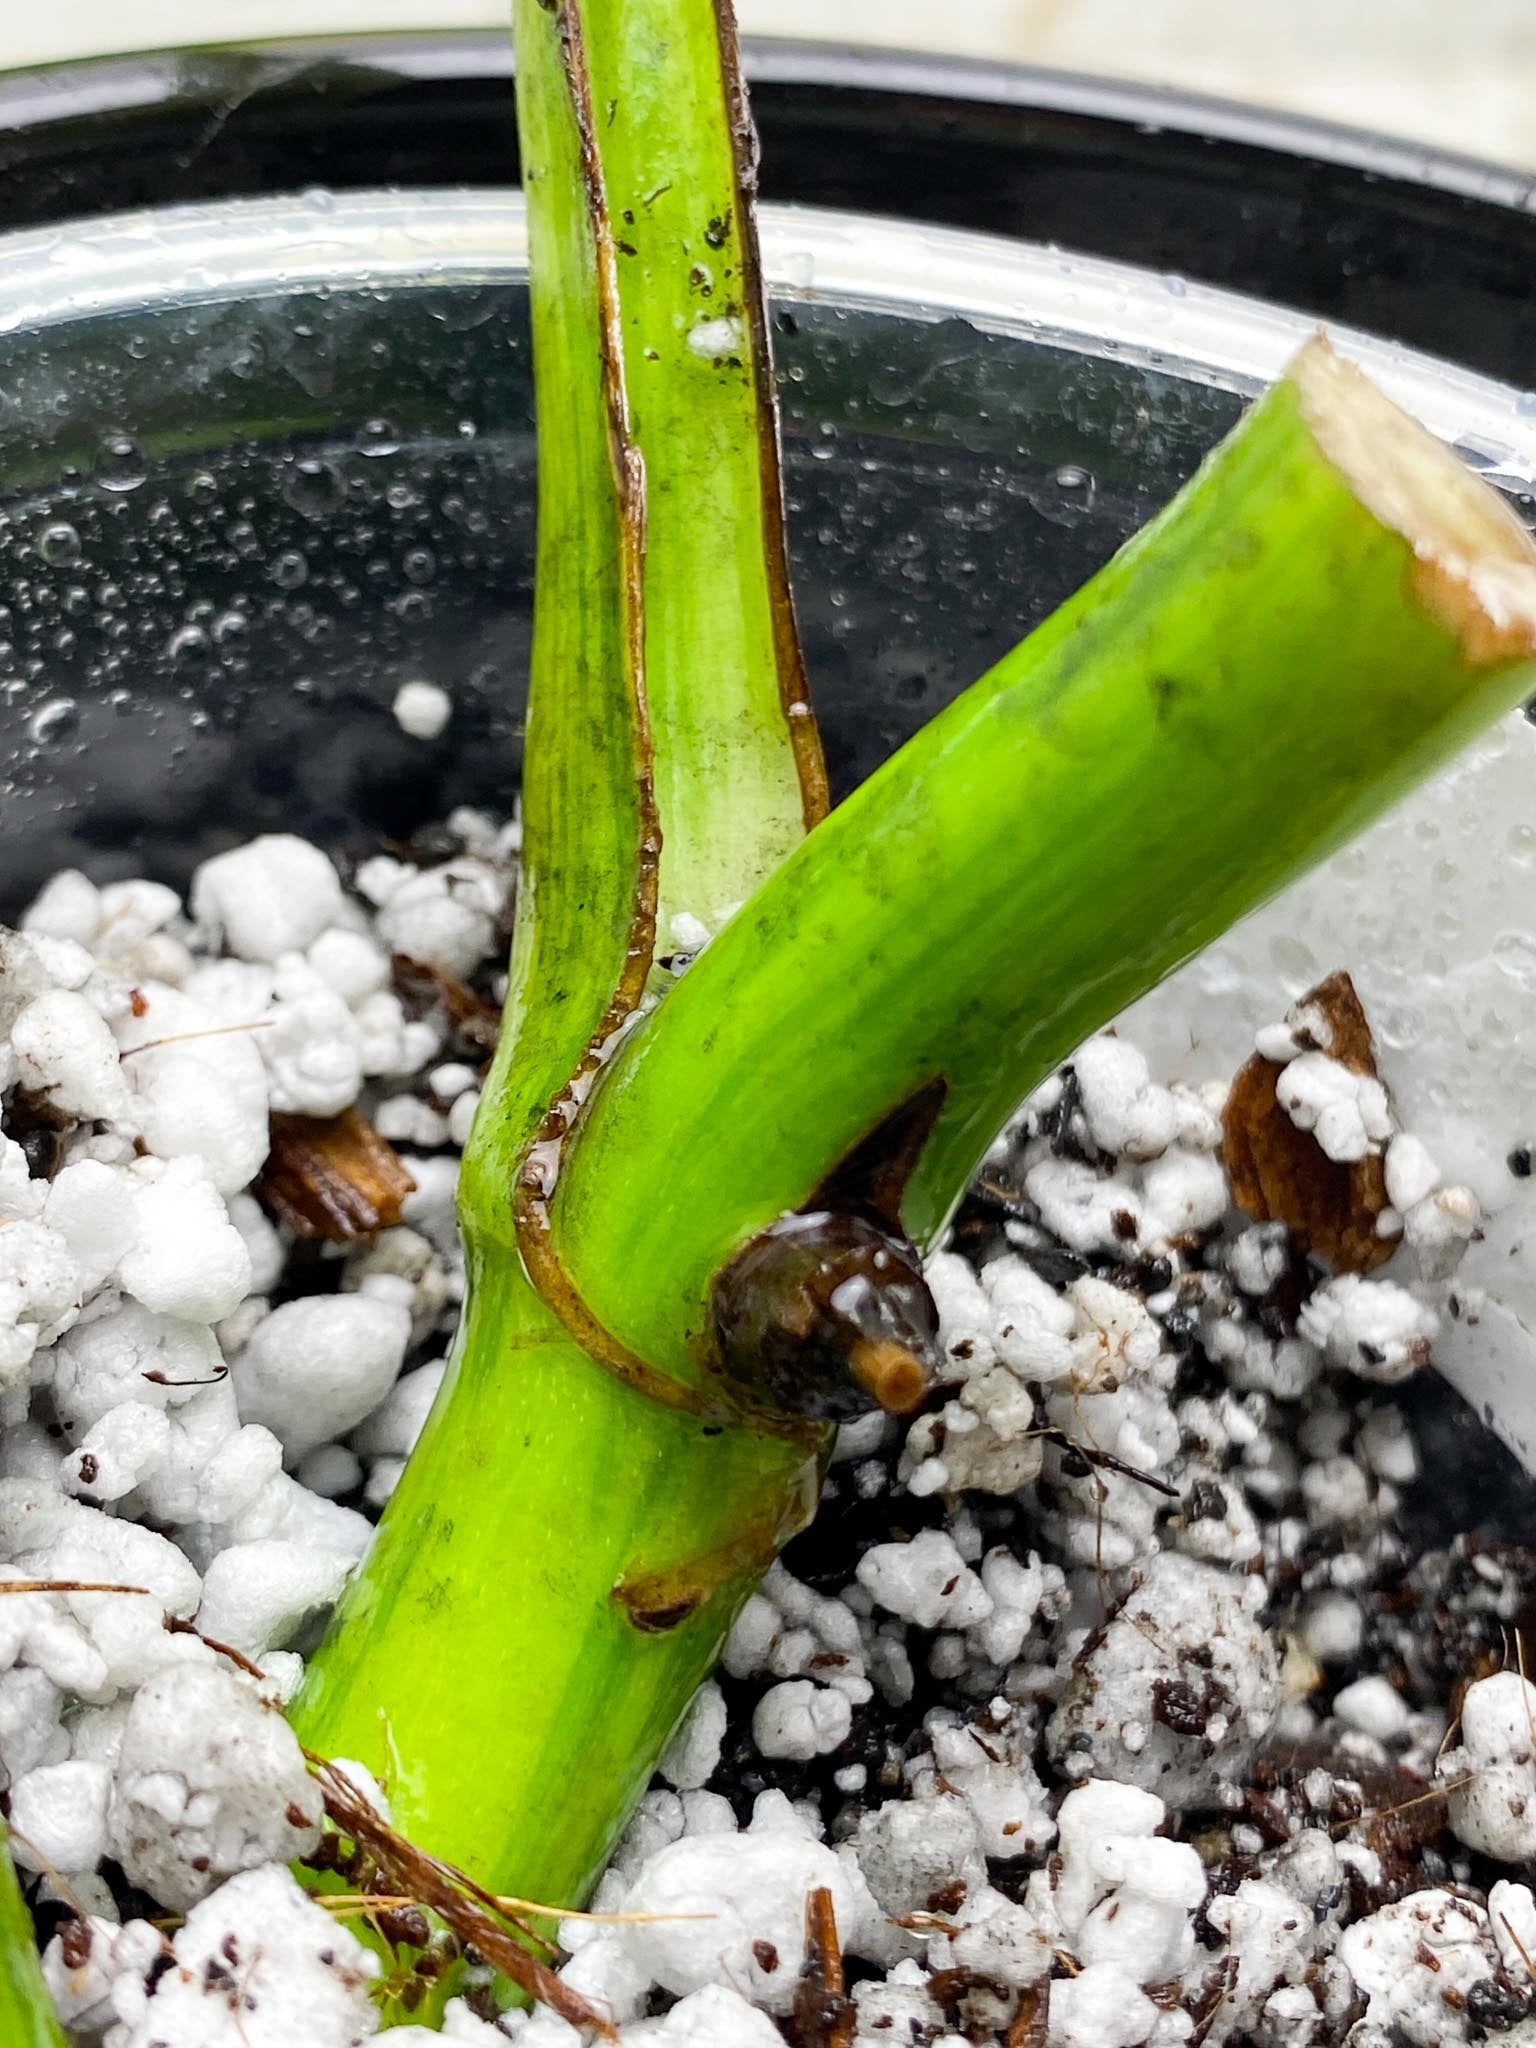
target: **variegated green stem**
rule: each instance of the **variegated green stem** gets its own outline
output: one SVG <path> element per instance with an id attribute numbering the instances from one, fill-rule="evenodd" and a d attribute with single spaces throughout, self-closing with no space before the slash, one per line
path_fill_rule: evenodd
<path id="1" fill-rule="evenodd" d="M 669 981 L 657 961 L 692 946 L 763 882 L 825 809 L 825 786 L 787 590 L 771 380 L 751 208 L 750 146 L 729 11 L 712 0 L 517 0 L 519 107 L 529 208 L 540 455 L 537 605 L 524 791 L 524 867 L 503 1036 L 464 1166 L 461 1205 L 472 1282 L 449 1382 L 293 1711 L 312 1749 L 363 1759 L 388 1786 L 398 1826 L 493 1889 L 574 1902 L 592 1880 L 754 1576 L 815 1500 L 822 1432 L 768 1433 L 720 1422 L 663 1374 L 628 1385 L 622 1356 L 604 1357 L 544 1230 L 544 1206 L 575 1100 L 644 995 Z M 665 1162 L 644 1160 L 631 1179 L 646 1201 Z"/>
<path id="2" fill-rule="evenodd" d="M 464 1171 L 471 1290 L 450 1381 L 295 1709 L 312 1748 L 361 1759 L 386 1783 L 402 1830 L 500 1892 L 574 1902 L 594 1875 L 758 1569 L 805 1512 L 819 1475 L 820 1432 L 723 1408 L 710 1345 L 710 1299 L 723 1267 L 778 1214 L 805 1204 L 858 1143 L 916 1098 L 943 1100 L 904 1190 L 908 1229 L 931 1243 L 982 1149 L 1020 1096 L 1095 1025 L 1372 816 L 1533 683 L 1536 552 L 1489 493 L 1319 344 L 1307 352 L 1163 515 L 1059 613 L 929 727 L 802 845 L 819 799 L 787 609 L 762 334 L 727 45 L 705 0 L 518 0 L 520 91 L 532 228 L 542 457 L 539 587 L 526 793 L 526 860 L 505 1036 Z M 711 929 L 744 901 L 674 990 L 655 965 L 678 915 Z"/>

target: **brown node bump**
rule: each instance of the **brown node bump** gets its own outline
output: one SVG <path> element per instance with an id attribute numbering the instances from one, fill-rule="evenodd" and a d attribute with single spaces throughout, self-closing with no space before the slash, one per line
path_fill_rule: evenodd
<path id="1" fill-rule="evenodd" d="M 820 1209 L 785 1214 L 746 1246 L 717 1276 L 712 1293 L 712 1315 L 721 1360 L 729 1376 L 786 1413 L 829 1422 L 845 1421 L 878 1406 L 898 1414 L 910 1413 L 925 1396 L 938 1364 L 937 1314 L 915 1246 L 869 1216 Z"/>
<path id="2" fill-rule="evenodd" d="M 818 1423 L 842 1421 L 877 1407 L 902 1416 L 917 1409 L 933 1382 L 940 1361 L 937 1311 L 923 1275 L 921 1254 L 907 1235 L 900 1217 L 904 1195 L 945 1099 L 947 1082 L 937 1075 L 919 1086 L 850 1148 L 800 1208 L 786 1212 L 740 1250 L 716 1276 L 710 1300 L 719 1360 L 729 1378 L 785 1415 Z"/>

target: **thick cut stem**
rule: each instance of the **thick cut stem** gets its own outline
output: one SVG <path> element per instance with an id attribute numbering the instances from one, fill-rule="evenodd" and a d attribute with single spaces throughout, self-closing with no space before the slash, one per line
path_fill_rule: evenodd
<path id="1" fill-rule="evenodd" d="M 31 1919 L 0 1828 L 0 2042 L 7 2048 L 65 2048 L 63 2032 L 44 1982 Z"/>
<path id="2" fill-rule="evenodd" d="M 944 1103 L 905 1193 L 904 1220 L 917 1242 L 933 1241 L 981 1155 L 1018 1100 L 1096 1027 L 1443 763 L 1482 725 L 1531 691 L 1536 650 L 1536 548 L 1493 492 L 1317 340 L 1164 512 L 1070 602 L 889 761 L 798 850 L 696 963 L 661 1013 L 634 1033 L 592 1099 L 559 1194 L 554 1225 L 574 1278 L 594 1312 L 644 1358 L 684 1372 L 720 1265 L 775 1216 L 802 1203 L 847 1149 L 925 1084 L 944 1083 Z M 651 1202 L 630 1202 L 617 1166 L 645 1151 L 669 1164 Z"/>

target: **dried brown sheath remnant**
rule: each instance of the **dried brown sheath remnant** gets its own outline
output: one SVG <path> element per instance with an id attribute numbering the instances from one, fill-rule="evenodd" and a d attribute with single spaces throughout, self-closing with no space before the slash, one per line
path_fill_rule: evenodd
<path id="1" fill-rule="evenodd" d="M 584 199 L 593 245 L 603 394 L 618 510 L 625 671 L 635 743 L 638 820 L 634 894 L 629 940 L 622 974 L 572 1081 L 595 1065 L 600 1047 L 639 1005 L 654 956 L 662 834 L 654 787 L 652 738 L 646 693 L 644 583 L 647 513 L 647 481 L 643 454 L 634 439 L 625 382 L 623 327 L 614 232 L 599 150 L 583 26 L 577 0 L 563 0 L 556 13 L 562 58 L 578 139 Z"/>
<path id="2" fill-rule="evenodd" d="M 603 389 L 620 524 L 625 665 L 636 746 L 639 825 L 632 924 L 625 966 L 595 1038 L 601 1043 L 638 1007 L 654 953 L 662 835 L 652 773 L 653 750 L 645 683 L 644 571 L 647 539 L 647 482 L 643 454 L 633 437 L 624 372 L 623 329 L 614 234 L 596 134 L 591 85 L 579 8 L 569 0 L 557 11 L 562 54 L 578 136 L 584 194 L 594 248 Z"/>
<path id="3" fill-rule="evenodd" d="M 271 1149 L 257 1182 L 257 1193 L 279 1221 L 301 1238 L 346 1242 L 365 1238 L 400 1221 L 404 1199 L 416 1186 L 394 1150 L 355 1109 L 349 1109 L 326 1120 L 278 1111 L 271 1116 Z"/>
<path id="4" fill-rule="evenodd" d="M 768 578 L 779 689 L 800 784 L 804 825 L 809 832 L 828 814 L 830 795 L 822 746 L 811 703 L 789 578 L 781 470 L 778 413 L 755 211 L 758 183 L 758 139 L 741 65 L 739 35 L 732 0 L 714 0 L 722 76 L 729 109 L 735 189 L 735 211 L 742 265 L 742 307 L 751 332 L 750 371 L 756 407 L 764 566 Z"/>
<path id="5" fill-rule="evenodd" d="M 806 1904 L 806 1954 L 795 1993 L 794 2016 L 797 2036 L 802 2048 L 852 2048 L 857 2014 L 854 2002 L 848 1997 L 832 1893 L 826 1886 L 811 1891 Z"/>
<path id="6" fill-rule="evenodd" d="M 808 1454 L 789 1500 L 776 1499 L 770 1509 L 758 1509 L 731 1540 L 706 1553 L 670 1566 L 627 1570 L 615 1586 L 613 1597 L 620 1603 L 632 1625 L 643 1633 L 662 1634 L 682 1625 L 722 1588 L 747 1572 L 762 1572 L 792 1537 L 808 1526 L 815 1513 L 823 1478 L 827 1444 L 824 1439 L 815 1454 Z"/>
<path id="7" fill-rule="evenodd" d="M 575 1070 L 544 1115 L 512 1195 L 515 1232 L 524 1265 L 538 1294 L 596 1365 L 653 1399 L 688 1412 L 703 1413 L 709 1406 L 696 1392 L 645 1362 L 602 1326 L 571 1283 L 550 1232 L 549 1209 L 560 1158 L 605 1045 L 639 1006 L 654 954 L 662 837 L 652 771 L 653 753 L 644 675 L 644 570 L 646 539 L 646 476 L 642 453 L 633 438 L 624 376 L 623 331 L 613 229 L 596 134 L 590 77 L 579 5 L 563 0 L 556 11 L 562 61 L 578 138 L 583 191 L 593 248 L 603 390 L 619 520 L 625 674 L 635 746 L 639 832 L 629 938 L 622 972 Z"/>
<path id="8" fill-rule="evenodd" d="M 1277 1099 L 1281 1064 L 1255 1053 L 1236 1076 L 1225 1108 L 1223 1156 L 1236 1204 L 1257 1220 L 1284 1222 L 1299 1245 L 1341 1272 L 1367 1273 L 1393 1255 L 1400 1239 L 1378 1235 L 1377 1221 L 1388 1206 L 1383 1158 L 1377 1153 L 1349 1163 L 1330 1160 L 1313 1133 L 1298 1128 Z M 1378 1077 L 1372 1032 L 1349 974 L 1340 970 L 1317 985 L 1301 1001 L 1323 1015 L 1331 1037 L 1321 1049 L 1355 1074 Z"/>
<path id="9" fill-rule="evenodd" d="M 388 1884 L 389 1895 L 404 1896 L 435 1912 L 461 1943 L 472 1947 L 530 1998 L 546 2005 L 575 2028 L 592 2030 L 603 2040 L 617 2040 L 617 2030 L 601 2012 L 534 1957 L 505 1926 L 495 1899 L 460 1871 L 417 1847 L 395 1831 L 333 1764 L 306 1751 L 331 1824 L 365 1853 Z"/>

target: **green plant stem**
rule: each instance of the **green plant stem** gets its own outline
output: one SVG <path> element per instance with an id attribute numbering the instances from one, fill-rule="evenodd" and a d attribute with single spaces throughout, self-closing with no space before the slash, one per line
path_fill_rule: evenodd
<path id="1" fill-rule="evenodd" d="M 1534 685 L 1536 554 L 1510 514 L 1457 461 L 1318 342 L 1240 424 L 1174 502 L 1076 596 L 884 765 L 783 865 L 621 1052 L 593 1099 L 556 1198 L 556 1230 L 576 1285 L 596 1316 L 645 1357 L 687 1371 L 714 1273 L 748 1237 L 810 1195 L 847 1148 L 935 1075 L 948 1085 L 942 1113 L 906 1190 L 905 1223 L 919 1243 L 932 1243 L 985 1149 L 1018 1101 L 1092 1030 L 1361 827 Z M 649 1202 L 628 1198 L 623 1163 L 648 1152 L 668 1165 Z M 1436 563 L 1478 563 L 1490 610 Z"/>
<path id="2" fill-rule="evenodd" d="M 518 0 L 519 107 L 528 193 L 541 462 L 536 622 L 524 794 L 525 848 L 506 1020 L 460 1184 L 471 1288 L 447 1386 L 292 1712 L 311 1749 L 364 1760 L 387 1787 L 399 1828 L 493 1889 L 575 1903 L 597 1874 L 670 1729 L 711 1664 L 754 1570 L 727 1555 L 718 1594 L 665 1633 L 639 1630 L 614 1588 L 750 1540 L 757 1568 L 815 1501 L 820 1444 L 719 1425 L 636 1392 L 592 1362 L 569 1324 L 578 1312 L 542 1242 L 524 1162 L 558 1156 L 567 1089 L 639 1003 L 679 912 L 711 930 L 772 871 L 826 804 L 788 595 L 771 390 L 728 13 L 707 0 L 596 0 L 552 9 Z"/>
<path id="3" fill-rule="evenodd" d="M 494 1890 L 575 1905 L 598 1873 L 682 1708 L 710 1668 L 748 1579 L 675 1629 L 655 1635 L 636 1630 L 613 1590 L 630 1569 L 705 1555 L 740 1532 L 741 1502 L 791 1493 L 805 1453 L 740 1428 L 714 1433 L 697 1418 L 652 1403 L 595 1366 L 563 1335 L 525 1336 L 522 1285 L 494 1258 L 474 1265 L 453 1400 L 437 1406 L 323 1655 L 313 1662 L 298 1722 L 304 1741 L 327 1753 L 361 1758 L 387 1785 L 396 1826 Z"/>
<path id="4" fill-rule="evenodd" d="M 1021 1095 L 1098 1023 L 1365 821 L 1532 684 L 1536 558 L 1486 490 L 1319 350 L 1250 415 L 1166 514 L 800 845 L 819 804 L 784 592 L 760 325 L 753 315 L 744 182 L 709 0 L 594 0 L 587 8 L 517 0 L 520 88 L 530 199 L 542 447 L 538 605 L 526 794 L 526 861 L 504 1038 L 464 1170 L 470 1293 L 449 1381 L 293 1711 L 313 1750 L 361 1760 L 386 1784 L 400 1829 L 496 1891 L 578 1903 L 765 1560 L 808 1510 L 825 1435 L 722 1415 L 707 1353 L 707 1303 L 717 1272 L 766 1222 L 809 1198 L 854 1144 L 937 1078 L 946 1099 L 905 1192 L 908 1228 L 931 1242 L 983 1147 Z M 682 910 L 711 927 L 737 895 L 749 899 L 652 1015 L 658 921 Z"/>
<path id="5" fill-rule="evenodd" d="M 65 2048 L 64 2035 L 42 1976 L 32 1920 L 7 1848 L 4 1828 L 0 1825 L 0 2042 L 7 2048 Z"/>
<path id="6" fill-rule="evenodd" d="M 1506 563 L 1516 598 L 1532 607 L 1525 540 L 1480 505 L 1465 534 L 1439 530 L 1432 502 L 1460 488 L 1450 460 L 1323 355 L 1260 403 L 1169 510 L 1060 613 L 888 764 L 780 869 L 617 1055 L 596 1090 L 558 1186 L 558 1240 L 589 1304 L 644 1355 L 685 1376 L 710 1277 L 749 1232 L 808 1193 L 850 1144 L 935 1072 L 950 1085 L 944 1113 L 909 1189 L 914 1228 L 931 1237 L 985 1142 L 1027 1086 L 1134 994 L 1357 827 L 1530 686 L 1534 608 L 1503 636 L 1434 565 L 1438 555 Z M 388 1779 L 403 1827 L 510 1891 L 574 1900 L 591 1877 L 755 1571 L 749 1563 L 668 1634 L 635 1631 L 611 1590 L 636 1565 L 683 1562 L 729 1537 L 796 1459 L 792 1446 L 736 1428 L 719 1434 L 622 1386 L 561 1337 L 528 1339 L 509 1266 L 477 1252 L 454 1400 L 438 1409 L 309 1688 L 305 1738 L 367 1762 Z M 1391 451 L 1403 435 L 1428 478 L 1394 523 L 1369 509 L 1377 479 L 1348 472 L 1323 449 L 1360 429 Z"/>

